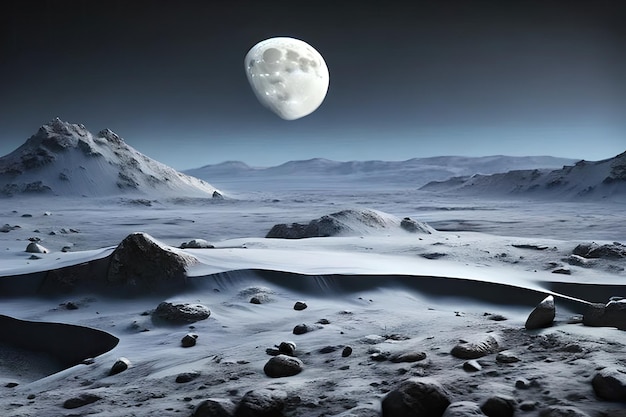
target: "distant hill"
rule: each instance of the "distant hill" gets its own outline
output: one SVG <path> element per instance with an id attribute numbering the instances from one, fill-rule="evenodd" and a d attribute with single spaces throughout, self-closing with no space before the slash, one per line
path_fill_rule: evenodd
<path id="1" fill-rule="evenodd" d="M 477 195 L 517 195 L 542 198 L 551 198 L 567 200 L 585 198 L 596 199 L 601 198 L 626 197 L 626 152 L 612 158 L 594 162 L 580 161 L 572 165 L 567 165 L 555 170 L 538 169 L 530 170 L 514 170 L 504 173 L 488 175 L 476 175 L 452 178 L 447 180 L 431 182 L 420 188 L 427 191 L 450 192 Z"/>
<path id="2" fill-rule="evenodd" d="M 125 143 L 123 139 L 113 132 L 106 129 L 93 136 L 83 125 L 64 122 L 58 118 L 44 125 L 20 147 L 11 153 L 0 158 L 0 196 L 28 195 L 83 196 L 107 196 L 123 194 L 150 195 L 165 197 L 212 197 L 216 189 L 206 182 L 181 173 L 142 154 Z"/>
<path id="3" fill-rule="evenodd" d="M 451 156 L 440 156 L 442 157 L 415 158 L 404 161 L 354 161 L 342 162 L 319 158 L 296 161 L 290 161 L 278 166 L 263 168 L 253 168 L 240 161 L 231 161 L 189 170 L 183 172 L 198 178 L 209 179 L 217 184 L 221 181 L 244 180 L 256 181 L 272 179 L 277 181 L 294 179 L 314 181 L 321 179 L 332 179 L 338 181 L 356 182 L 361 181 L 419 187 L 431 181 L 448 179 L 452 177 L 478 174 L 490 174 L 508 171 L 512 169 L 534 169 L 543 168 L 552 169 L 576 162 L 576 160 L 546 156 L 521 157 L 503 156 L 469 157 Z"/>

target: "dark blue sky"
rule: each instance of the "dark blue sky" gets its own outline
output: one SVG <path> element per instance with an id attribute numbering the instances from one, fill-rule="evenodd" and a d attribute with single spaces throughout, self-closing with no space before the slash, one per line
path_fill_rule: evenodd
<path id="1" fill-rule="evenodd" d="M 620 1 L 320 1 L 311 2 L 289 1 L 48 1 L 8 0 L 0 18 L 0 156 L 9 153 L 53 117 L 85 125 L 94 133 L 108 126 L 136 149 L 175 168 L 185 169 L 228 160 L 241 160 L 253 166 L 275 165 L 289 160 L 322 157 L 338 160 L 397 160 L 436 155 L 549 155 L 597 160 L 610 157 L 626 150 L 626 18 Z M 326 100 L 316 112 L 302 119 L 286 122 L 259 105 L 246 80 L 242 58 L 256 42 L 272 36 L 292 36 L 309 42 L 324 56 L 330 71 L 330 86 Z"/>

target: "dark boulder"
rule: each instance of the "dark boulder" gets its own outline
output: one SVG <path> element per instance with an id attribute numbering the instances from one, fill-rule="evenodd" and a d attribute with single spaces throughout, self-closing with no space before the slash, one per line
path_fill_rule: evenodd
<path id="1" fill-rule="evenodd" d="M 439 383 L 430 379 L 424 378 L 422 379 L 411 379 L 402 383 L 395 389 L 389 392 L 382 401 L 382 417 L 441 417 L 450 403 L 448 394 Z"/>
<path id="2" fill-rule="evenodd" d="M 303 362 L 294 357 L 283 354 L 271 357 L 264 367 L 264 371 L 266 375 L 273 378 L 277 378 L 293 376 L 299 374 L 303 369 Z"/>
<path id="3" fill-rule="evenodd" d="M 549 327 L 553 324 L 556 312 L 555 304 L 553 296 L 547 296 L 542 302 L 538 304 L 528 317 L 525 324 L 525 328 L 528 330 L 532 330 Z"/>
<path id="4" fill-rule="evenodd" d="M 153 313 L 153 317 L 173 323 L 192 323 L 207 319 L 211 313 L 208 307 L 201 304 L 183 303 L 161 302 Z"/>
<path id="5" fill-rule="evenodd" d="M 144 233 L 133 233 L 125 238 L 112 253 L 106 279 L 109 284 L 119 285 L 138 290 L 153 290 L 184 285 L 187 275 L 186 268 L 198 262 L 190 255 L 176 251 Z"/>

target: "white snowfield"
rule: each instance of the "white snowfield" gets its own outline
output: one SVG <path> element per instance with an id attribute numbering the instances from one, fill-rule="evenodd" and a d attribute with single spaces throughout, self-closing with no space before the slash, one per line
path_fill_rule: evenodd
<path id="1" fill-rule="evenodd" d="M 87 135 L 84 142 L 102 156 L 89 156 L 77 148 L 53 151 L 50 163 L 27 169 L 16 152 L 8 156 L 17 176 L 31 182 L 57 175 L 51 168 L 62 159 L 72 188 L 57 188 L 57 180 L 47 184 L 54 190 L 0 198 L 0 323 L 11 331 L 0 332 L 0 414 L 15 417 L 71 415 L 112 416 L 200 416 L 210 400 L 219 403 L 227 415 L 246 415 L 249 398 L 260 396 L 285 416 L 383 416 L 383 402 L 407 381 L 437 382 L 449 402 L 480 407 L 499 398 L 517 415 L 622 416 L 626 411 L 626 402 L 601 389 L 603 381 L 625 385 L 623 355 L 626 348 L 626 334 L 614 326 L 592 327 L 581 323 L 592 302 L 604 308 L 611 296 L 626 297 L 626 212 L 619 201 L 566 201 L 494 198 L 466 195 L 448 195 L 386 185 L 365 175 L 361 182 L 331 183 L 323 172 L 286 178 L 285 186 L 259 177 L 254 184 L 234 181 L 218 185 L 225 198 L 212 198 L 213 187 L 207 185 L 207 198 L 190 197 L 176 174 L 147 162 L 121 143 L 119 148 Z M 126 237 L 136 232 L 156 248 L 153 257 L 121 265 L 131 271 L 159 263 L 162 253 L 186 256 L 184 286 L 132 294 L 122 285 L 107 293 L 65 288 L 111 266 L 107 260 Z M 265 238 L 275 224 L 297 229 L 326 216 L 333 218 L 328 229 L 335 235 L 299 239 Z M 271 377 L 266 372 L 266 363 L 278 354 L 282 341 L 301 365 L 292 376 Z M 138 186 L 119 195 L 119 172 L 135 157 L 141 170 L 132 170 L 136 179 L 164 175 L 174 187 L 137 180 Z M 554 295 L 555 317 L 545 328 L 526 330 L 527 317 L 548 295 Z M 183 305 L 182 314 L 204 313 L 198 321 L 171 322 L 156 313 L 164 302 Z M 87 164 L 103 178 L 76 177 L 75 164 Z M 90 190 L 90 184 L 111 194 L 85 198 L 76 196 Z M 214 248 L 179 248 L 191 240 L 204 240 Z M 25 252 L 31 241 L 48 250 L 48 254 Z M 605 248 L 597 255 L 587 255 L 584 248 Z M 481 356 L 473 359 L 459 357 L 458 350 Z M 59 283 L 45 294 L 40 283 Z M 416 228 L 402 228 L 407 217 L 416 222 Z M 62 124 L 76 134 L 82 130 Z M 614 298 L 612 308 L 624 303 Z"/>

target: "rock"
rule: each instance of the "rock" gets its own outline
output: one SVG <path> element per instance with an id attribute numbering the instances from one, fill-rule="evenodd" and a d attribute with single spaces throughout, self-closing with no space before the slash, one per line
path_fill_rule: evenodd
<path id="1" fill-rule="evenodd" d="M 212 198 L 215 199 L 219 200 L 223 200 L 224 198 L 222 194 L 216 190 L 212 194 Z"/>
<path id="2" fill-rule="evenodd" d="M 482 366 L 478 361 L 474 360 L 468 360 L 470 361 L 466 361 L 463 365 L 463 369 L 468 372 L 476 372 L 482 370 Z"/>
<path id="3" fill-rule="evenodd" d="M 538 417 L 591 417 L 586 413 L 581 411 L 576 408 L 572 407 L 562 406 L 551 406 L 551 407 L 541 410 Z"/>
<path id="4" fill-rule="evenodd" d="M 180 246 L 181 249 L 211 249 L 215 246 L 211 244 L 207 241 L 203 239 L 194 239 L 187 242 L 183 242 Z"/>
<path id="5" fill-rule="evenodd" d="M 605 305 L 598 303 L 590 304 L 583 315 L 583 324 L 587 326 L 600 327 L 615 327 L 622 330 L 626 330 L 626 300 L 622 299 L 615 299 L 610 301 Z"/>
<path id="6" fill-rule="evenodd" d="M 289 356 L 293 356 L 295 355 L 296 345 L 295 343 L 290 341 L 285 341 L 287 342 L 281 342 L 278 347 L 278 350 L 280 354 L 284 354 Z"/>
<path id="7" fill-rule="evenodd" d="M 19 226 L 12 226 L 9 224 L 5 224 L 1 227 L 0 228 L 0 232 L 5 233 L 7 233 L 13 230 L 19 229 L 21 227 Z"/>
<path id="8" fill-rule="evenodd" d="M 233 417 L 235 414 L 236 405 L 231 400 L 225 399 L 216 399 L 212 398 L 203 401 L 197 405 L 191 417 Z"/>
<path id="9" fill-rule="evenodd" d="M 411 233 L 416 233 L 420 232 L 422 233 L 431 234 L 431 232 L 426 224 L 418 222 L 414 220 L 409 217 L 404 217 L 401 221 L 400 225 L 402 229 Z"/>
<path id="10" fill-rule="evenodd" d="M 346 346 L 342 351 L 342 357 L 348 357 L 352 354 L 353 350 L 350 346 Z"/>
<path id="11" fill-rule="evenodd" d="M 211 313 L 208 307 L 201 304 L 181 303 L 161 302 L 153 313 L 153 317 L 173 323 L 191 323 L 207 319 Z"/>
<path id="12" fill-rule="evenodd" d="M 184 373 L 178 374 L 175 381 L 177 383 L 185 383 L 190 382 L 196 379 L 200 376 L 200 372 L 186 372 Z"/>
<path id="13" fill-rule="evenodd" d="M 536 410 L 538 404 L 534 401 L 528 400 L 524 401 L 522 401 L 519 405 L 520 410 L 527 412 Z"/>
<path id="14" fill-rule="evenodd" d="M 236 406 L 231 400 L 227 399 L 207 399 L 198 404 L 194 411 L 192 417 L 233 417 L 235 413 Z"/>
<path id="15" fill-rule="evenodd" d="M 382 417 L 441 417 L 450 403 L 448 394 L 439 383 L 434 380 L 427 378 L 418 378 L 405 381 L 386 395 L 382 401 Z"/>
<path id="16" fill-rule="evenodd" d="M 511 352 L 505 351 L 501 352 L 499 352 L 496 356 L 496 361 L 500 363 L 501 363 L 509 364 L 518 362 L 521 360 Z"/>
<path id="17" fill-rule="evenodd" d="M 198 336 L 197 334 L 189 333 L 184 336 L 181 340 L 181 345 L 186 348 L 195 346 L 197 341 Z"/>
<path id="18" fill-rule="evenodd" d="M 320 349 L 318 352 L 322 354 L 326 354 L 334 352 L 339 348 L 336 346 L 332 346 L 328 345 L 330 346 L 326 346 Z"/>
<path id="19" fill-rule="evenodd" d="M 236 409 L 235 414 L 236 417 L 275 417 L 282 416 L 282 411 L 285 405 L 287 395 L 284 391 L 272 389 L 259 389 L 257 390 L 249 391 L 244 395 Z"/>
<path id="20" fill-rule="evenodd" d="M 103 398 L 94 394 L 88 393 L 84 393 L 76 397 L 70 398 L 63 403 L 63 407 L 66 409 L 73 409 L 81 407 L 86 405 L 91 404 Z"/>
<path id="21" fill-rule="evenodd" d="M 399 353 L 391 355 L 389 358 L 390 362 L 399 363 L 405 362 L 409 363 L 421 361 L 426 359 L 427 355 L 423 352 L 413 351 L 408 351 L 410 352 Z"/>
<path id="22" fill-rule="evenodd" d="M 591 243 L 586 243 L 580 244 L 571 252 L 575 255 L 581 256 L 585 258 L 596 259 L 619 259 L 626 258 L 626 245 L 614 241 L 612 244 L 606 244 L 600 245 L 594 242 Z"/>
<path id="23" fill-rule="evenodd" d="M 525 378 L 521 377 L 515 380 L 515 387 L 519 389 L 528 389 L 534 384 L 529 380 Z"/>
<path id="24" fill-rule="evenodd" d="M 313 330 L 312 328 L 305 324 L 299 324 L 294 327 L 293 332 L 294 335 L 301 335 Z"/>
<path id="25" fill-rule="evenodd" d="M 49 253 L 49 250 L 41 245 L 35 242 L 32 242 L 27 245 L 25 252 L 30 253 L 36 253 L 45 254 Z"/>
<path id="26" fill-rule="evenodd" d="M 542 302 L 538 304 L 528 317 L 525 324 L 525 329 L 531 330 L 543 328 L 551 326 L 554 320 L 556 311 L 554 297 L 550 295 L 545 298 Z"/>
<path id="27" fill-rule="evenodd" d="M 591 259 L 576 255 L 573 254 L 568 256 L 565 260 L 569 265 L 583 267 L 590 267 L 596 264 L 596 259 Z"/>
<path id="28" fill-rule="evenodd" d="M 513 417 L 514 413 L 515 413 L 516 401 L 513 397 L 501 395 L 497 395 L 487 399 L 481 407 L 482 412 L 489 417 Z"/>
<path id="29" fill-rule="evenodd" d="M 492 335 L 487 335 L 484 339 L 477 342 L 462 342 L 458 344 L 452 349 L 451 354 L 456 357 L 462 359 L 476 359 L 491 354 L 496 353 L 499 349 L 499 345 L 496 339 Z"/>
<path id="30" fill-rule="evenodd" d="M 307 224 L 294 223 L 290 224 L 278 224 L 272 227 L 265 238 L 301 239 L 304 238 L 334 236 L 348 234 L 356 234 L 367 233 L 368 230 L 377 230 L 389 228 L 393 223 L 382 214 L 373 210 L 364 209 L 360 210 L 353 209 L 349 209 L 327 215 L 311 221 Z M 431 234 L 432 230 L 428 225 L 416 222 L 416 230 L 426 234 Z M 397 219 L 394 225 L 397 228 Z"/>
<path id="31" fill-rule="evenodd" d="M 606 368 L 599 371 L 592 379 L 592 386 L 597 396 L 602 399 L 610 401 L 619 401 L 626 402 L 626 372 L 616 369 Z"/>
<path id="32" fill-rule="evenodd" d="M 186 267 L 197 263 L 197 259 L 188 254 L 176 252 L 171 248 L 157 241 L 149 235 L 144 233 L 133 233 L 125 238 L 118 246 L 110 256 L 110 263 L 106 278 L 108 283 L 133 288 L 140 291 L 160 289 L 162 287 L 174 287 L 184 285 L 186 280 Z"/>
<path id="33" fill-rule="evenodd" d="M 297 358 L 282 354 L 270 358 L 264 367 L 264 371 L 267 376 L 274 378 L 287 377 L 299 374 L 303 369 L 303 363 Z"/>
<path id="34" fill-rule="evenodd" d="M 131 361 L 124 357 L 120 357 L 114 364 L 110 370 L 109 375 L 115 375 L 120 373 L 128 369 L 131 365 Z"/>
<path id="35" fill-rule="evenodd" d="M 478 404 L 472 402 L 466 401 L 461 401 L 450 404 L 445 411 L 442 417 L 465 417 L 482 416 L 486 416 L 481 410 Z"/>
<path id="36" fill-rule="evenodd" d="M 305 302 L 297 301 L 294 305 L 294 310 L 299 311 L 301 311 L 307 308 L 308 307 L 306 303 Z"/>

